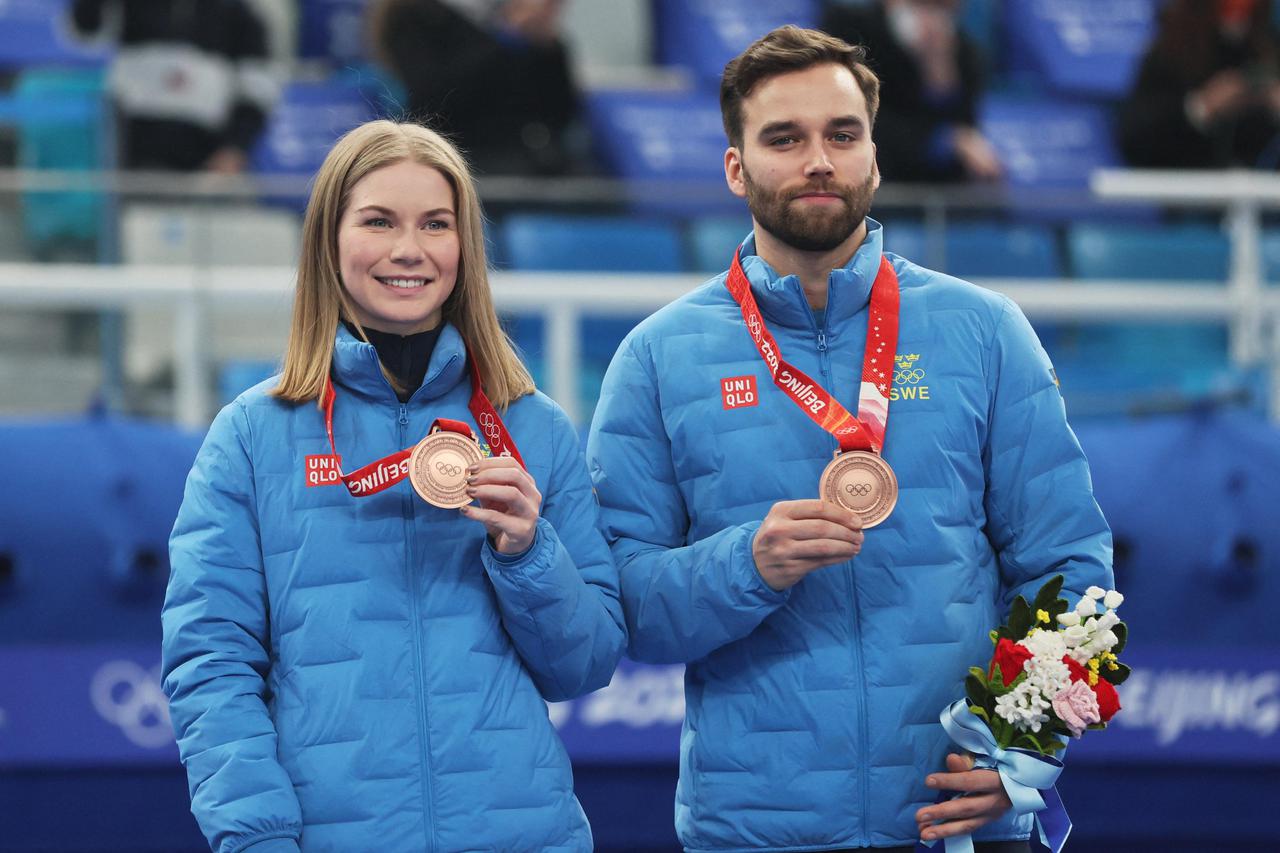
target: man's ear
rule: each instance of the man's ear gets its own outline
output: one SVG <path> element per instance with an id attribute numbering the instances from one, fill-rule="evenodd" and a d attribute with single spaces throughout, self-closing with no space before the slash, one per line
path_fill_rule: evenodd
<path id="1" fill-rule="evenodd" d="M 881 178 L 878 166 L 877 149 L 873 142 L 873 173 L 874 177 L 873 188 L 873 192 L 879 189 L 881 182 Z"/>
<path id="2" fill-rule="evenodd" d="M 738 197 L 745 198 L 747 194 L 743 172 L 743 167 L 741 151 L 737 148 L 731 146 L 726 151 L 724 157 L 724 166 L 726 182 L 730 190 Z"/>

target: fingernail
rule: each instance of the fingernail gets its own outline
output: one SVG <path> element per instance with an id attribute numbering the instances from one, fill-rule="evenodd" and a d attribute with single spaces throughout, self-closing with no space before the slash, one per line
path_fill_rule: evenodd
<path id="1" fill-rule="evenodd" d="M 473 464 L 467 468 L 468 474 L 475 474 L 478 470 L 478 465 Z"/>
<path id="2" fill-rule="evenodd" d="M 931 814 L 925 813 L 920 815 L 918 819 L 922 822 L 929 823 L 927 822 L 932 822 L 933 818 Z"/>
<path id="3" fill-rule="evenodd" d="M 470 505 L 465 505 L 460 508 L 460 512 L 465 515 L 469 514 L 470 510 Z"/>
<path id="4" fill-rule="evenodd" d="M 937 787 L 938 783 L 936 777 L 927 777 L 926 782 L 927 787 Z"/>
<path id="5" fill-rule="evenodd" d="M 932 840 L 937 837 L 935 832 L 930 831 L 926 831 L 922 836 L 925 840 Z"/>

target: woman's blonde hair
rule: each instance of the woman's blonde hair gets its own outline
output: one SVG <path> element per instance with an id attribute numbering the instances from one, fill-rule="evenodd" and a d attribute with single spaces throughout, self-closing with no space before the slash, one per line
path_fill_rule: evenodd
<path id="1" fill-rule="evenodd" d="M 292 402 L 321 401 L 331 362 L 337 325 L 343 318 L 352 322 L 363 333 L 340 275 L 337 233 L 354 185 L 376 169 L 407 160 L 438 170 L 452 187 L 459 235 L 460 255 L 455 286 L 442 308 L 442 318 L 458 328 L 478 369 L 484 392 L 499 409 L 534 390 L 533 380 L 500 325 L 491 298 L 484 242 L 483 218 L 473 178 L 459 151 L 441 135 L 421 125 L 380 120 L 361 125 L 339 138 L 316 174 L 304 221 L 291 325 L 281 379 L 271 395 Z"/>

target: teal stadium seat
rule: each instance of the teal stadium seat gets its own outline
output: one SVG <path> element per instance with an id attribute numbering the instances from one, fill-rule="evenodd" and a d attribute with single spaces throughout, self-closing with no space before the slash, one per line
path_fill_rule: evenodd
<path id="1" fill-rule="evenodd" d="M 1153 322 L 1096 324 L 1080 329 L 1075 362 L 1058 367 L 1065 383 L 1075 373 L 1089 385 L 1130 392 L 1146 390 L 1196 397 L 1214 391 L 1229 373 L 1226 328 L 1220 323 Z M 1202 225 L 1140 226 L 1077 224 L 1067 233 L 1068 263 L 1077 278 L 1088 280 L 1181 281 L 1190 284 L 1223 284 L 1228 274 L 1229 240 L 1217 227 Z"/>
<path id="2" fill-rule="evenodd" d="M 696 272 L 716 274 L 727 269 L 735 250 L 752 230 L 752 222 L 746 214 L 735 217 L 711 217 L 696 219 L 690 224 L 689 233 L 692 267 Z"/>
<path id="3" fill-rule="evenodd" d="M 675 225 L 643 219 L 563 216 L 547 214 L 514 214 L 507 217 L 496 230 L 501 257 L 515 270 L 584 272 L 675 273 L 684 270 L 682 241 Z M 579 394 L 584 413 L 591 413 L 603 374 L 620 341 L 642 317 L 636 316 L 584 316 L 581 343 L 582 367 L 579 379 Z M 541 340 L 544 331 L 534 318 L 516 317 L 512 334 L 537 378 L 544 368 Z"/>
<path id="4" fill-rule="evenodd" d="M 1055 235 L 1051 227 L 1040 225 L 1020 225 L 1000 223 L 960 223 L 948 227 L 946 234 L 946 272 L 964 279 L 999 277 L 1034 278 L 1060 278 L 1064 272 Z"/>

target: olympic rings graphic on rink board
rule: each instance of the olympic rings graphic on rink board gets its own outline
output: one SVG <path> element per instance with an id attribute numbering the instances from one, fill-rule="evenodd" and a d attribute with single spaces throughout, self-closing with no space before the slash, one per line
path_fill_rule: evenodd
<path id="1" fill-rule="evenodd" d="M 174 739 L 170 721 L 167 700 L 160 687 L 159 666 L 148 672 L 134 662 L 125 660 L 113 660 L 102 665 L 93 676 L 89 688 L 90 698 L 97 713 L 105 720 L 121 729 L 126 738 L 136 746 L 146 749 L 157 749 L 173 743 Z"/>

